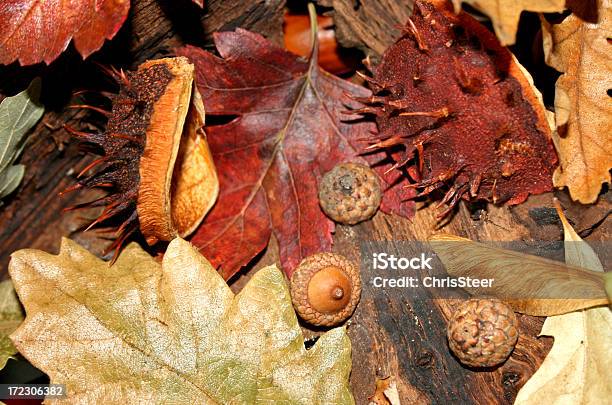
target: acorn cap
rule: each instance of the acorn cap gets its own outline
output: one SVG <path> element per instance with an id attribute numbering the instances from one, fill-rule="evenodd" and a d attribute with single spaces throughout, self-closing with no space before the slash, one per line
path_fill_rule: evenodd
<path id="1" fill-rule="evenodd" d="M 353 225 L 371 218 L 379 208 L 382 198 L 382 190 L 378 176 L 372 169 L 362 164 L 349 162 L 339 164 L 324 175 L 319 185 L 319 204 L 326 215 L 336 222 L 344 224 Z"/>
<path id="2" fill-rule="evenodd" d="M 491 367 L 503 363 L 508 357 L 514 348 L 518 339 L 518 320 L 510 307 L 498 299 L 471 299 L 462 303 L 456 310 L 452 316 L 448 326 L 447 333 L 449 346 L 452 351 L 463 364 L 473 367 Z"/>
<path id="3" fill-rule="evenodd" d="M 299 316 L 308 323 L 319 326 L 333 326 L 341 323 L 351 316 L 359 302 L 361 291 L 361 282 L 359 272 L 351 262 L 341 255 L 330 253 L 320 253 L 305 258 L 295 270 L 291 278 L 291 294 L 294 307 Z"/>
<path id="4" fill-rule="evenodd" d="M 185 237 L 194 231 L 214 204 L 219 192 L 219 183 L 204 131 L 204 105 L 194 82 L 194 67 L 185 57 L 178 57 L 148 61 L 139 66 L 138 71 L 162 63 L 170 70 L 172 77 L 161 97 L 155 102 L 149 124 L 146 131 L 146 142 L 139 166 L 140 181 L 137 200 L 137 210 L 141 230 L 148 244 L 152 245 L 160 240 L 168 241 L 178 236 Z"/>

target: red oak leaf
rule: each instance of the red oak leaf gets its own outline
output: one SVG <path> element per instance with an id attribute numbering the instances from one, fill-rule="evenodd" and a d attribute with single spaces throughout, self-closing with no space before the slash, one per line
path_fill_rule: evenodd
<path id="1" fill-rule="evenodd" d="M 79 53 L 85 58 L 102 46 L 105 39 L 111 39 L 121 27 L 126 18 L 130 5 L 129 0 L 81 0 L 59 1 L 23 0 L 1 0 L 0 8 L 0 64 L 8 64 L 17 60 L 23 65 L 35 64 L 43 61 L 48 64 L 57 58 L 67 47 L 71 39 L 74 39 L 74 44 Z"/>
<path id="2" fill-rule="evenodd" d="M 289 276 L 302 258 L 317 252 L 330 250 L 334 225 L 321 211 L 317 198 L 318 183 L 323 174 L 342 161 L 371 163 L 387 183 L 382 210 L 408 216 L 413 214 L 413 203 L 405 200 L 413 193 L 397 185 L 398 171 L 383 175 L 390 166 L 385 152 L 359 156 L 365 145 L 362 140 L 371 136 L 375 124 L 344 112 L 362 106 L 354 97 L 370 97 L 370 91 L 328 73 L 317 67 L 317 44 L 309 62 L 273 44 L 257 34 L 237 28 L 236 32 L 215 33 L 215 43 L 221 58 L 197 48 L 188 46 L 177 50 L 178 55 L 187 56 L 195 63 L 198 87 L 203 97 L 207 116 L 235 116 L 230 123 L 207 127 L 208 140 L 220 178 L 220 199 L 191 241 L 219 268 L 227 280 L 266 247 L 273 233 L 278 242 L 282 267 Z"/>

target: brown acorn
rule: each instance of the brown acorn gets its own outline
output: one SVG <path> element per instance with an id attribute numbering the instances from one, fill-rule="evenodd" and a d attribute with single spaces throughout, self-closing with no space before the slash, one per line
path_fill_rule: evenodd
<path id="1" fill-rule="evenodd" d="M 510 307 L 498 299 L 471 299 L 462 303 L 455 311 L 449 323 L 447 331 L 449 346 L 452 351 L 463 364 L 473 367 L 491 367 L 502 363 L 507 359 L 514 348 L 518 339 L 518 320 Z"/>
<path id="2" fill-rule="evenodd" d="M 146 61 L 134 72 L 108 70 L 120 85 L 119 93 L 110 96 L 113 110 L 106 112 L 108 122 L 104 133 L 87 133 L 71 130 L 71 132 L 96 148 L 103 155 L 80 172 L 78 182 L 66 191 L 89 187 L 101 187 L 109 189 L 109 193 L 100 199 L 76 206 L 69 209 L 105 206 L 103 212 L 89 227 L 112 218 L 122 218 L 123 222 L 117 229 L 117 239 L 108 250 L 119 249 L 124 240 L 139 228 L 149 245 L 161 240 L 168 241 L 178 236 L 185 237 L 195 230 L 217 198 L 219 186 L 217 176 L 204 132 L 204 106 L 194 82 L 194 67 L 185 57 Z M 102 110 L 91 106 L 83 106 L 102 112 Z M 95 166 L 96 172 L 86 175 Z"/>
<path id="3" fill-rule="evenodd" d="M 359 302 L 361 291 L 361 281 L 358 269 L 347 259 L 341 255 L 330 253 L 318 253 L 305 258 L 294 271 L 291 278 L 291 294 L 294 307 L 299 316 L 308 323 L 319 326 L 334 326 L 341 323 L 350 317 Z"/>
<path id="4" fill-rule="evenodd" d="M 320 205 L 326 215 L 336 222 L 351 225 L 361 222 L 370 218 L 374 215 L 380 205 L 382 197 L 382 191 L 377 174 L 367 166 L 357 163 L 343 163 L 336 166 L 324 175 L 319 186 L 319 199 Z"/>

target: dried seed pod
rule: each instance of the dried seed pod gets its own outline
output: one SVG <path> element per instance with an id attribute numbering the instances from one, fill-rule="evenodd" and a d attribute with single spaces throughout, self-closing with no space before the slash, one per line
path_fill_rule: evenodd
<path id="1" fill-rule="evenodd" d="M 448 325 L 447 334 L 450 349 L 464 365 L 475 367 L 490 367 L 500 364 L 506 360 L 514 348 L 519 335 L 517 318 L 510 307 L 497 299 L 471 299 L 462 303 L 455 311 Z"/>
<path id="2" fill-rule="evenodd" d="M 373 69 L 373 78 L 365 77 L 375 95 L 360 101 L 370 105 L 354 112 L 375 114 L 379 132 L 372 140 L 368 150 L 387 150 L 389 157 L 406 178 L 407 187 L 418 189 L 416 196 L 426 196 L 437 190 L 445 193 L 440 203 L 448 205 L 439 216 L 447 215 L 461 199 L 516 204 L 523 202 L 529 194 L 536 194 L 552 190 L 552 175 L 557 162 L 545 109 L 528 73 L 520 66 L 508 49 L 500 44 L 495 35 L 465 12 L 454 14 L 450 0 L 417 0 L 402 37 L 386 51 L 380 64 Z"/>
<path id="3" fill-rule="evenodd" d="M 346 320 L 354 311 L 360 298 L 361 290 L 361 279 L 358 271 L 352 263 L 341 255 L 330 253 L 320 253 L 305 258 L 295 270 L 291 278 L 291 294 L 294 307 L 299 316 L 308 323 L 319 326 L 334 326 Z"/>
<path id="4" fill-rule="evenodd" d="M 139 227 L 148 244 L 153 244 L 160 240 L 168 241 L 177 236 L 184 237 L 193 232 L 218 197 L 218 180 L 203 128 L 204 124 L 204 106 L 194 82 L 194 67 L 186 58 L 180 57 L 148 61 L 139 66 L 137 72 L 109 71 L 120 85 L 119 93 L 111 96 L 112 110 L 107 113 L 108 121 L 105 133 L 85 133 L 71 130 L 75 134 L 102 150 L 102 156 L 82 171 L 78 183 L 67 191 L 87 187 L 108 187 L 112 191 L 105 197 L 73 208 L 86 208 L 96 206 L 106 206 L 101 215 L 89 227 L 113 217 L 121 217 L 126 219 L 119 227 L 117 239 L 110 249 L 116 248 L 117 252 L 127 237 Z M 100 167 L 95 173 L 82 177 L 95 166 Z M 99 111 L 96 107 L 84 106 Z"/>
<path id="5" fill-rule="evenodd" d="M 326 215 L 336 222 L 352 225 L 371 218 L 377 210 L 381 202 L 382 192 L 377 174 L 367 166 L 356 163 L 343 163 L 336 166 L 324 175 L 319 186 L 319 202 Z"/>

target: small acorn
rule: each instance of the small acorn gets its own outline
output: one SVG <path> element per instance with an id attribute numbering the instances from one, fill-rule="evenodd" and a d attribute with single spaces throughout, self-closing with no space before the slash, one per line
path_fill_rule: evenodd
<path id="1" fill-rule="evenodd" d="M 462 303 L 454 313 L 448 325 L 447 334 L 450 349 L 463 364 L 472 367 L 491 367 L 501 364 L 507 359 L 517 343 L 519 333 L 517 319 L 511 308 L 500 300 L 494 299 L 471 299 Z"/>
<path id="2" fill-rule="evenodd" d="M 335 326 L 349 318 L 354 311 L 360 298 L 361 290 L 361 283 L 359 271 L 350 261 L 341 255 L 330 253 L 318 253 L 305 258 L 294 271 L 291 278 L 291 294 L 294 307 L 299 316 L 308 323 L 319 326 Z"/>
<path id="3" fill-rule="evenodd" d="M 375 214 L 381 202 L 382 192 L 378 177 L 374 171 L 365 165 L 354 163 L 343 163 L 336 166 L 324 175 L 319 187 L 319 203 L 326 215 L 336 222 L 351 225 L 361 222 L 370 218 Z"/>

